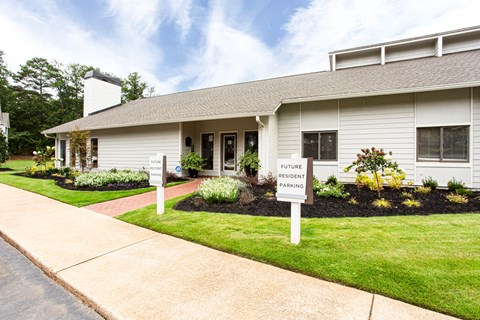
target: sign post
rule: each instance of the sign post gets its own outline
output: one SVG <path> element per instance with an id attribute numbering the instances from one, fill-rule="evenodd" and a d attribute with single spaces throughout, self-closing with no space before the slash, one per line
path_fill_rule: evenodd
<path id="1" fill-rule="evenodd" d="M 166 155 L 158 152 L 157 156 L 149 157 L 149 163 L 150 179 L 149 181 L 150 185 L 157 186 L 157 214 L 163 214 L 165 206 L 164 205 L 165 196 L 164 195 L 164 188 L 166 184 Z"/>
<path id="2" fill-rule="evenodd" d="M 297 154 L 292 154 L 291 159 L 277 159 L 277 201 L 291 202 L 291 235 L 290 240 L 292 244 L 300 244 L 301 224 L 301 203 L 313 204 L 313 158 L 302 158 Z"/>

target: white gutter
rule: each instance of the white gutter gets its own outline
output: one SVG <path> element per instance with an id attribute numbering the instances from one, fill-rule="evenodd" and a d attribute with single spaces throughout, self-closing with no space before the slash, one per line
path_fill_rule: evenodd
<path id="1" fill-rule="evenodd" d="M 51 137 L 47 135 L 49 134 L 44 133 L 44 136 L 47 138 L 52 139 L 56 139 L 56 137 Z"/>

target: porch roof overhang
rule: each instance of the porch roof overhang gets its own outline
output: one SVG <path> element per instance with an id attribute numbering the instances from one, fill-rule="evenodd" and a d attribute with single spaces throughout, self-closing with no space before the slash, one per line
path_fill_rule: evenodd
<path id="1" fill-rule="evenodd" d="M 408 93 L 480 86 L 480 49 L 437 57 L 432 57 L 394 62 L 384 65 L 374 65 L 340 70 L 332 72 L 324 71 L 222 86 L 170 94 L 138 100 L 102 111 L 92 115 L 69 122 L 42 132 L 48 134 L 69 132 L 77 128 L 84 130 L 93 130 L 183 122 L 274 115 L 282 104 L 301 102 Z"/>

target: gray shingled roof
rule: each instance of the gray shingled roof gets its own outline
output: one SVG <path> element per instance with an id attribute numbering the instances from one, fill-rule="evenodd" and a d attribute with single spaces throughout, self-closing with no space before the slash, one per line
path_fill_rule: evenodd
<path id="1" fill-rule="evenodd" d="M 325 71 L 222 86 L 165 95 L 133 101 L 44 131 L 48 134 L 54 133 L 69 132 L 77 128 L 87 130 L 166 123 L 229 118 L 274 114 L 281 103 L 305 100 L 322 100 L 363 96 L 446 89 L 460 87 L 480 86 L 480 50 L 474 50 L 437 57 L 433 57 L 396 62 L 383 65 L 377 65 L 338 70 L 333 72 Z"/>

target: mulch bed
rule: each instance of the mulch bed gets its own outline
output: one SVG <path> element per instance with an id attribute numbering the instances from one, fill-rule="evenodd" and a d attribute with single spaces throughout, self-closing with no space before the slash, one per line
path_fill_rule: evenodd
<path id="1" fill-rule="evenodd" d="M 23 173 L 19 173 L 16 175 L 24 176 L 29 178 L 44 179 L 50 179 L 54 180 L 56 185 L 62 188 L 70 190 L 85 191 L 107 191 L 128 190 L 144 188 L 151 187 L 148 181 L 140 183 L 116 184 L 111 184 L 107 186 L 97 187 L 76 187 L 71 179 L 68 179 L 64 177 L 53 175 L 44 175 L 35 173 L 31 177 Z M 167 179 L 167 182 L 182 181 L 189 180 L 177 177 L 173 179 Z"/>
<path id="2" fill-rule="evenodd" d="M 309 218 L 332 217 L 361 217 L 384 216 L 441 214 L 452 213 L 480 213 L 480 192 L 475 192 L 467 204 L 457 204 L 449 202 L 444 196 L 451 192 L 447 190 L 434 190 L 427 194 L 413 193 L 413 188 L 405 188 L 401 190 L 393 190 L 386 187 L 381 193 L 381 197 L 391 201 L 392 208 L 376 208 L 371 204 L 377 197 L 377 193 L 366 188 L 359 188 L 355 185 L 347 184 L 344 189 L 350 193 L 350 197 L 354 197 L 358 201 L 356 205 L 349 204 L 348 199 L 327 198 L 314 196 L 314 205 L 302 205 L 302 217 Z M 246 205 L 241 205 L 238 201 L 234 203 L 208 204 L 198 195 L 190 197 L 176 204 L 174 208 L 178 210 L 189 211 L 201 211 L 245 214 L 257 216 L 267 216 L 290 217 L 290 203 L 276 201 L 275 197 L 266 197 L 267 192 L 275 193 L 274 188 L 263 186 L 252 186 L 251 190 L 255 197 L 254 201 Z M 402 203 L 405 199 L 402 195 L 402 191 L 408 191 L 412 193 L 415 200 L 419 200 L 422 204 L 419 208 L 408 207 Z"/>

